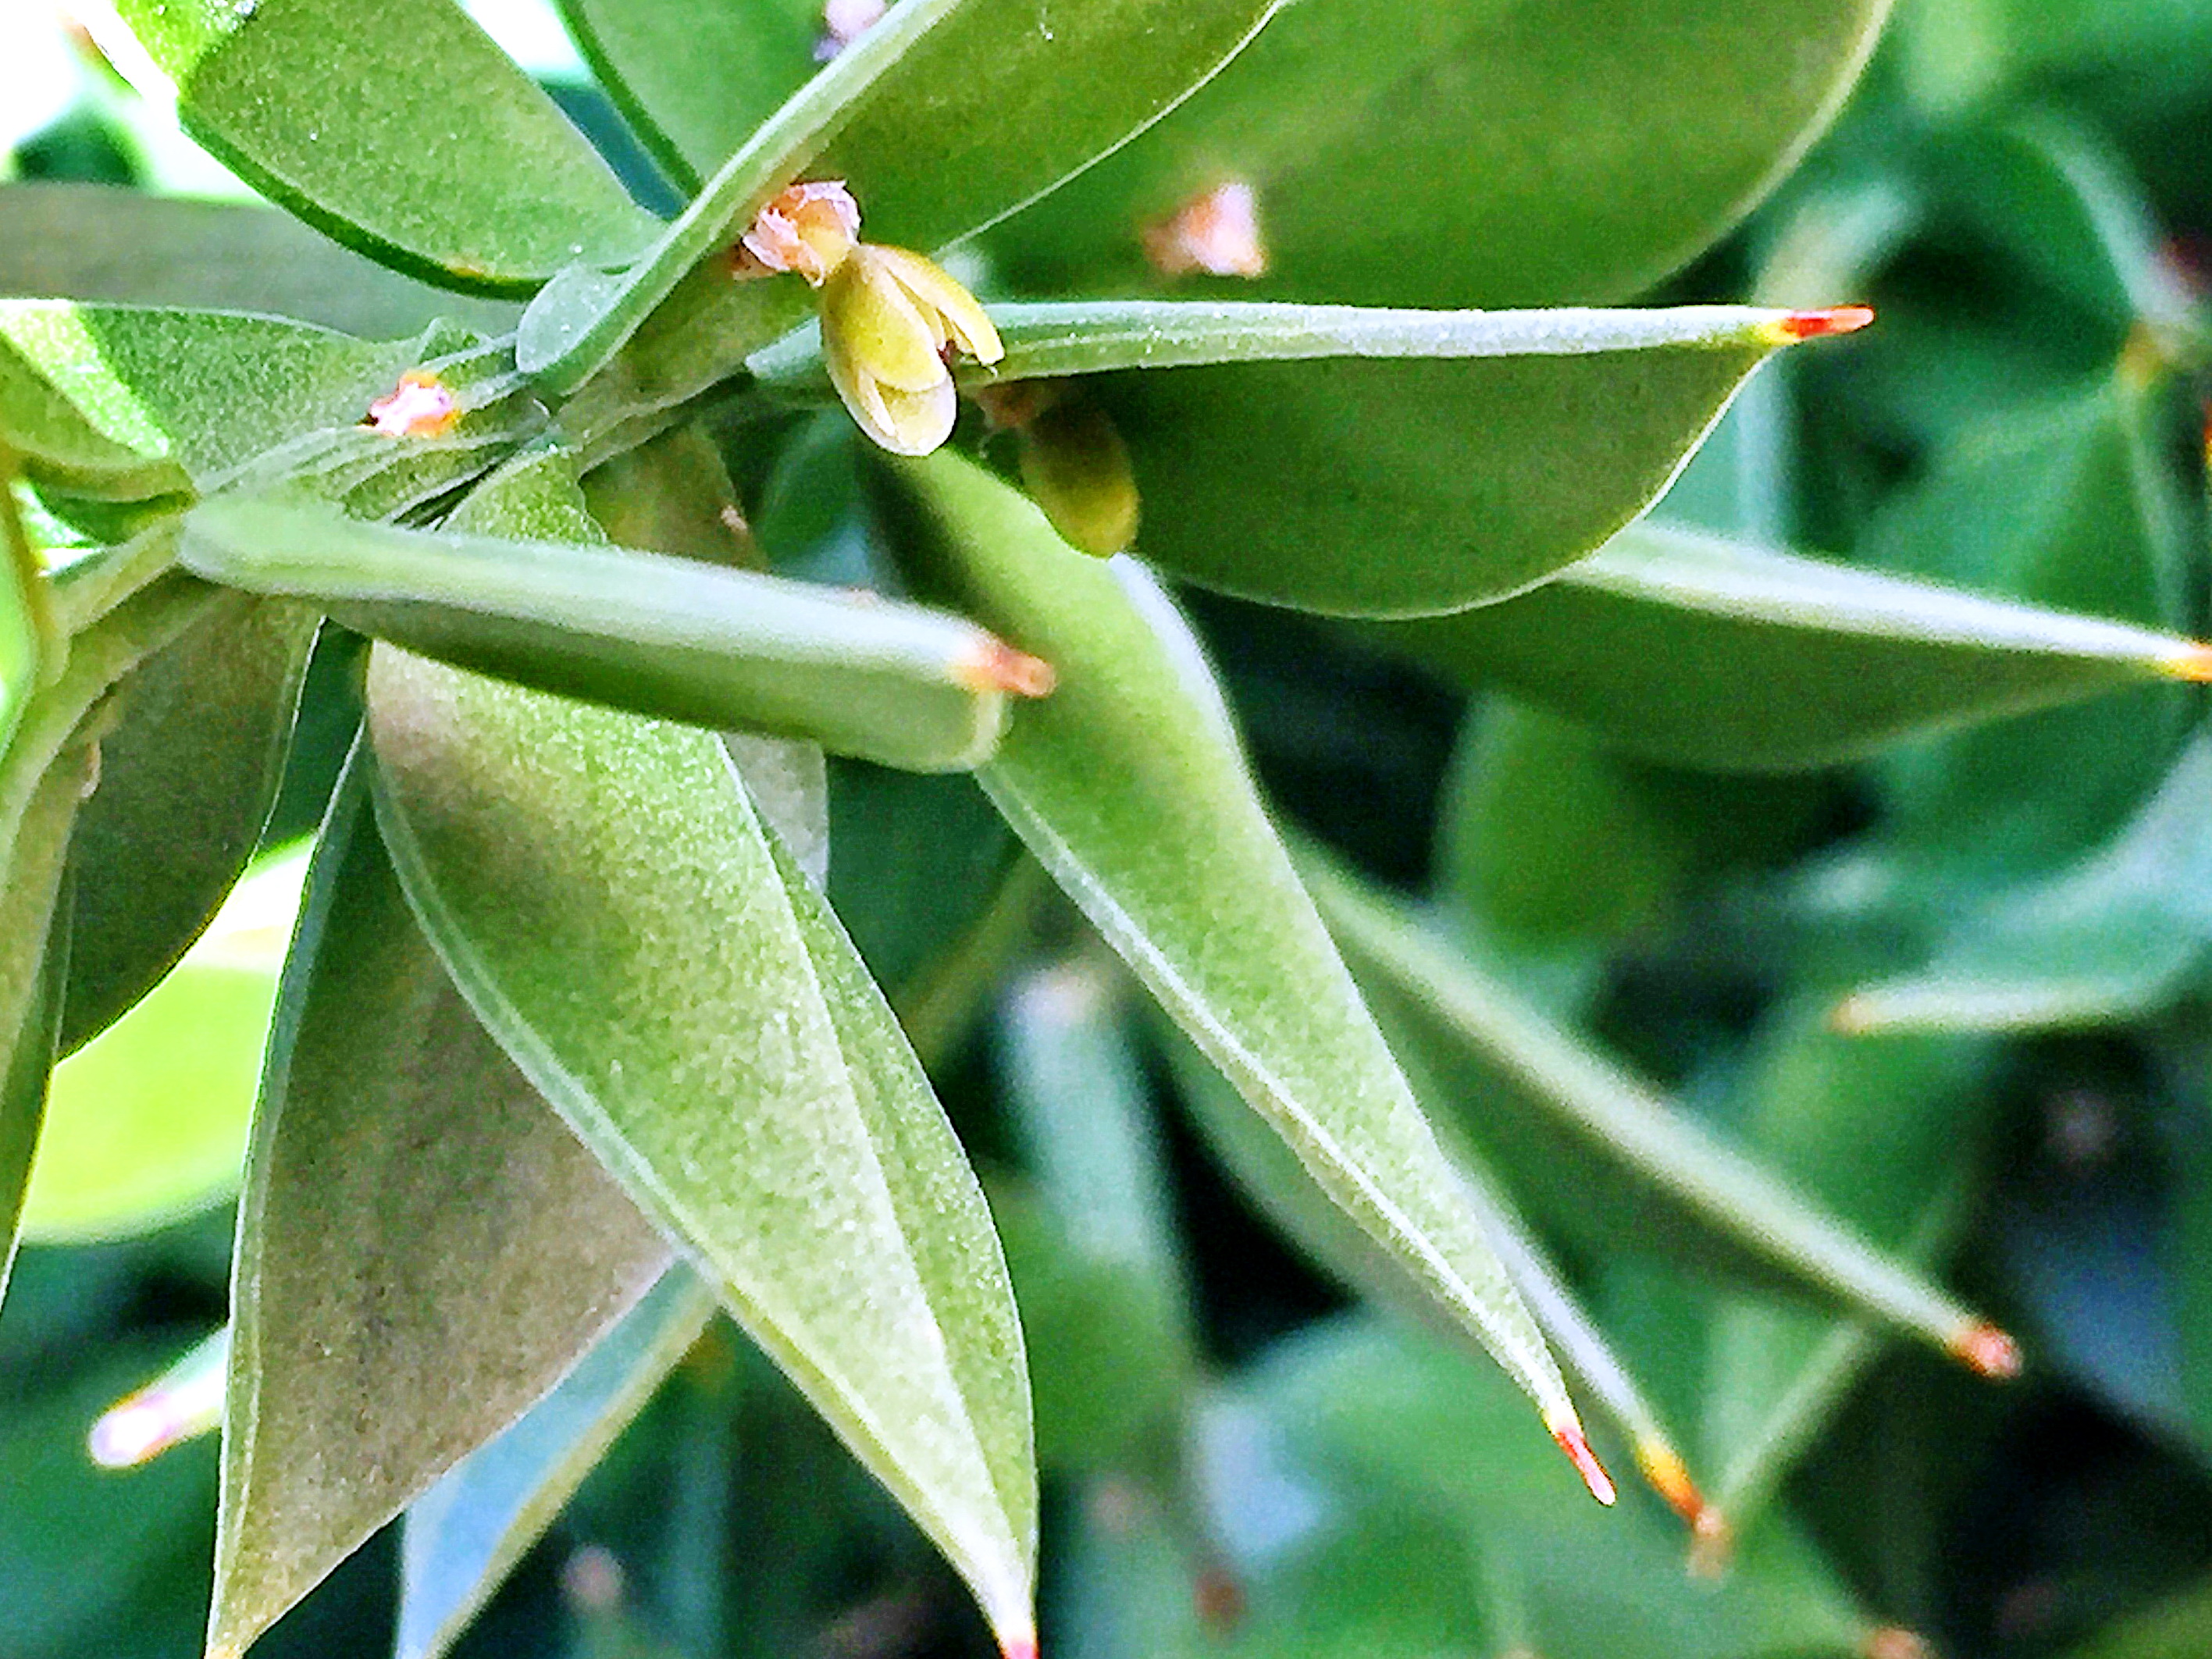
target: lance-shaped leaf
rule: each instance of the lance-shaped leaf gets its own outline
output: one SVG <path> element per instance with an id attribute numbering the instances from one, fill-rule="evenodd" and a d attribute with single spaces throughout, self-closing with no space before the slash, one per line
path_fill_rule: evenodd
<path id="1" fill-rule="evenodd" d="M 1990 1375 L 2009 1375 L 2019 1364 L 2011 1340 L 1934 1285 L 1814 1206 L 1474 968 L 1395 903 L 1312 854 L 1301 860 L 1304 876 L 1351 963 L 1390 997 L 1393 1014 L 1439 1058 L 1455 1057 L 1465 1065 L 1437 1068 L 1449 1081 L 1463 1068 L 1490 1084 L 1480 1107 L 1468 1101 L 1463 1114 L 1473 1133 L 1486 1118 L 1533 1115 L 1603 1163 L 1625 1171 L 1745 1251 L 1871 1317 L 1946 1350 Z"/>
<path id="2" fill-rule="evenodd" d="M 288 941 L 295 925 L 308 856 L 304 845 L 271 860 L 238 884 L 201 937 L 143 1000 L 56 1067 L 23 1223 L 25 1237 L 44 1242 L 83 1243 L 143 1234 L 236 1193 Z M 73 883 L 81 892 L 82 878 L 72 863 Z"/>
<path id="3" fill-rule="evenodd" d="M 177 82 L 179 112 L 187 131 L 252 185 L 331 235 L 428 282 L 489 293 L 526 293 L 570 260 L 620 258 L 649 241 L 653 227 L 582 135 L 453 0 L 264 0 L 244 9 L 223 0 L 119 0 L 117 9 L 161 68 Z"/>
<path id="4" fill-rule="evenodd" d="M 226 606 L 135 672 L 120 688 L 120 717 L 102 741 L 100 784 L 81 811 L 71 853 L 75 884 L 69 992 L 62 1040 L 65 1054 L 94 1037 L 141 999 L 198 939 L 246 865 L 275 799 L 317 617 L 305 607 L 281 601 Z"/>
<path id="5" fill-rule="evenodd" d="M 713 1309 L 713 1296 L 688 1267 L 673 1267 L 549 1395 L 500 1435 L 468 1455 L 408 1508 L 401 1538 L 401 1583 L 394 1659 L 441 1659 L 556 1517 L 563 1504 L 698 1336 Z"/>
<path id="6" fill-rule="evenodd" d="M 1042 690 L 1049 672 L 963 618 L 687 559 L 577 544 L 366 525 L 319 508 L 229 497 L 204 504 L 188 515 L 180 559 L 210 579 L 256 592 L 308 598 L 356 628 L 482 672 L 667 719 L 816 739 L 826 748 L 916 769 L 958 769 L 988 757 L 998 738 L 1008 691 Z"/>
<path id="7" fill-rule="evenodd" d="M 244 204 L 160 197 L 103 185 L 37 181 L 0 185 L 0 218 L 12 231 L 0 254 L 0 293 L 130 305 L 223 309 L 284 316 L 374 340 L 415 335 L 442 316 L 491 334 L 512 329 L 514 307 L 440 291 L 410 281 L 316 234 L 287 214 Z"/>
<path id="8" fill-rule="evenodd" d="M 1369 635 L 1472 686 L 1497 685 L 1590 726 L 1614 745 L 1655 760 L 1729 771 L 1796 769 L 1857 757 L 1905 735 L 2073 701 L 2162 679 L 2198 679 L 2212 672 L 2212 650 L 2186 638 L 2093 617 L 2071 615 L 1648 522 L 1634 525 L 1553 581 L 1504 605 L 1375 629 Z"/>
<path id="9" fill-rule="evenodd" d="M 756 818 L 718 738 L 507 686 L 379 647 L 370 665 L 370 727 L 380 758 L 380 811 L 416 911 L 478 1013 L 641 1203 L 687 1246 L 730 1308 L 963 1573 L 1010 1650 L 1033 1643 L 1034 1472 L 1018 1324 L 980 1191 L 911 1054 L 824 906 Z"/>
<path id="10" fill-rule="evenodd" d="M 1133 564 L 1099 562 L 1068 550 L 1026 500 L 956 457 L 939 456 L 891 471 L 911 579 L 1059 657 L 1060 688 L 1018 724 L 981 780 L 1018 834 L 1170 1014 L 1297 1156 L 1316 1182 L 1453 1314 L 1537 1402 L 1555 1435 L 1577 1440 L 1581 1433 L 1548 1349 L 1508 1281 L 1261 808 L 1219 705 L 1186 683 L 1210 685 L 1198 647 L 1167 598 Z"/>
<path id="11" fill-rule="evenodd" d="M 669 111 L 672 134 L 659 144 L 702 172 L 727 157 L 660 244 L 626 273 L 571 272 L 556 282 L 524 317 L 518 352 L 524 367 L 556 392 L 575 386 L 693 272 L 696 279 L 670 307 L 672 323 L 702 335 L 689 380 L 699 385 L 731 370 L 796 317 L 796 280 L 732 286 L 718 257 L 777 189 L 800 175 L 846 180 L 860 204 L 870 240 L 932 251 L 1008 214 L 1149 125 L 1215 71 L 1267 19 L 1279 0 L 1102 0 L 1047 18 L 1025 0 L 902 0 L 766 119 L 723 94 L 732 34 L 744 28 L 753 49 L 751 18 L 725 8 L 653 5 L 650 0 L 577 0 L 567 9 L 601 70 L 648 118 Z M 704 103 L 690 88 L 712 88 Z"/>
<path id="12" fill-rule="evenodd" d="M 356 426 L 366 418 L 372 403 L 392 391 L 402 372 L 467 343 L 470 337 L 447 325 L 434 325 L 414 340 L 374 343 L 282 319 L 221 313 L 82 304 L 70 301 L 0 300 L 0 435 L 21 453 L 28 477 L 65 494 L 107 501 L 140 500 L 210 484 L 285 441 L 318 428 Z"/>
<path id="13" fill-rule="evenodd" d="M 52 611 L 51 590 L 39 551 L 30 544 L 15 494 L 16 481 L 14 454 L 0 439 L 0 754 L 5 753 L 32 694 L 40 681 L 60 669 L 55 657 L 66 652 Z"/>
<path id="14" fill-rule="evenodd" d="M 2212 831 L 2204 807 L 2212 796 L 2212 736 L 2198 735 L 2184 752 L 2165 782 L 2115 838 L 2084 860 L 1948 913 L 1934 957 L 1920 969 L 1860 987 L 1836 1006 L 1831 1018 L 1845 1032 L 2027 1030 L 2078 1027 L 2143 1016 L 2178 994 L 2212 940 Z"/>
<path id="15" fill-rule="evenodd" d="M 414 922 L 379 839 L 358 754 L 324 830 L 283 988 L 241 1201 L 210 1655 L 232 1659 L 381 1525 L 544 1395 L 667 1267 L 670 1247 L 477 1023 Z"/>
<path id="16" fill-rule="evenodd" d="M 1126 440 L 1145 510 L 1140 550 L 1149 560 L 1202 584 L 1251 598 L 1345 615 L 1401 616 L 1458 610 L 1520 590 L 1592 551 L 1663 491 L 1748 373 L 1771 351 L 1796 339 L 1858 327 L 1869 314 L 1713 307 L 1654 311 L 1437 312 L 1216 302 L 1135 301 L 999 307 L 992 313 L 1007 351 L 1000 364 L 964 374 L 970 386 L 1075 374 Z M 748 366 L 769 387 L 817 395 L 826 381 L 811 328 L 756 356 Z"/>
<path id="17" fill-rule="evenodd" d="M 0 886 L 0 1298 L 4 1298 L 55 1054 L 66 970 L 67 922 L 64 867 L 70 826 L 89 769 L 88 750 L 75 750 L 52 767 L 28 804 Z"/>
<path id="18" fill-rule="evenodd" d="M 1158 128 L 1005 228 L 994 242 L 1028 290 L 1125 290 L 1133 281 L 1158 282 L 1146 258 L 1146 230 L 1158 247 L 1178 213 L 1229 180 L 1252 190 L 1266 273 L 1237 284 L 1264 297 L 1427 305 L 1600 302 L 1645 287 L 1716 238 L 1784 173 L 1842 100 L 1887 9 L 1883 0 L 1678 0 L 1657 11 L 1597 0 L 1553 0 L 1541 9 L 1436 6 L 1419 0 L 1337 0 L 1286 8 L 1244 55 Z"/>

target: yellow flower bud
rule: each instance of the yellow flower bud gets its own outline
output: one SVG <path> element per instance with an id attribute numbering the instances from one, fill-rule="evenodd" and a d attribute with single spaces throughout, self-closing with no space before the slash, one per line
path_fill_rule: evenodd
<path id="1" fill-rule="evenodd" d="M 1003 345 L 988 315 L 966 289 L 933 262 L 906 250 L 860 243 L 827 277 L 820 300 L 824 359 L 833 383 L 856 422 L 877 444 L 897 454 L 930 453 L 950 436 L 957 410 L 949 356 L 957 350 L 988 365 L 1003 357 Z"/>
<path id="2" fill-rule="evenodd" d="M 1026 489 L 1064 539 L 1079 550 L 1103 558 L 1126 550 L 1134 540 L 1140 513 L 1139 497 L 1127 449 L 1110 416 L 1078 392 L 1053 399 L 1018 430 L 1020 473 Z"/>

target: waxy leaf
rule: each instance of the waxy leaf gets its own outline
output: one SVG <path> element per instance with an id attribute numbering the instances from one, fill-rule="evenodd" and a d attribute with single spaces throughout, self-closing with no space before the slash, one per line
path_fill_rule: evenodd
<path id="1" fill-rule="evenodd" d="M 358 753 L 320 839 L 295 951 L 288 964 L 241 1202 L 210 1655 L 232 1659 L 376 1529 L 538 1400 L 666 1269 L 670 1248 L 477 1024 L 416 926 L 380 845 Z"/>
<path id="2" fill-rule="evenodd" d="M 143 1233 L 236 1193 L 288 941 L 294 932 L 307 861 L 303 847 L 272 860 L 238 884 L 197 942 L 141 1001 L 56 1066 L 23 1222 L 26 1237 L 46 1243 L 95 1241 Z M 73 861 L 74 890 L 81 896 L 85 878 Z"/>
<path id="3" fill-rule="evenodd" d="M 699 54 L 727 41 L 740 19 L 671 30 L 677 9 L 640 0 L 579 0 L 568 9 L 604 71 L 648 115 L 667 106 L 682 134 L 664 142 L 702 173 L 728 156 L 658 247 L 619 276 L 580 270 L 554 284 L 525 317 L 517 354 L 525 368 L 555 392 L 573 389 L 692 273 L 695 283 L 671 305 L 675 325 L 712 333 L 681 393 L 726 374 L 800 315 L 797 278 L 732 286 L 720 257 L 775 191 L 798 177 L 845 179 L 860 204 L 867 239 L 931 252 L 1010 213 L 1152 123 L 1235 53 L 1275 9 L 1275 0 L 1103 0 L 1047 16 L 1029 0 L 902 0 L 765 121 L 734 97 L 722 102 L 722 76 Z M 703 84 L 715 88 L 710 112 L 686 88 Z"/>
<path id="4" fill-rule="evenodd" d="M 2189 639 L 2098 617 L 2072 615 L 1648 522 L 1635 525 L 1554 580 L 1506 604 L 1375 629 L 1370 636 L 1473 686 L 1496 685 L 1590 726 L 1612 744 L 1656 761 L 1723 770 L 1784 770 L 1856 758 L 1904 735 L 2079 699 L 2161 679 L 2198 678 L 2212 671 L 2212 653 Z"/>
<path id="5" fill-rule="evenodd" d="M 1679 0 L 1656 9 L 1595 0 L 1555 0 L 1537 10 L 1510 6 L 1437 7 L 1420 0 L 1336 0 L 1287 7 L 1243 55 L 1153 131 L 1006 228 L 992 242 L 1028 291 L 1125 291 L 1133 281 L 1159 282 L 1146 261 L 1143 233 L 1227 180 L 1252 188 L 1267 273 L 1237 285 L 1255 297 L 1430 305 L 1597 303 L 1643 289 L 1717 238 L 1784 172 L 1837 108 L 1872 45 L 1885 0 Z"/>
<path id="6" fill-rule="evenodd" d="M 120 688 L 120 718 L 102 740 L 100 786 L 81 811 L 71 853 L 76 892 L 63 1051 L 72 1052 L 106 1029 L 149 991 L 205 927 L 252 855 L 276 796 L 317 617 L 306 608 L 282 601 L 226 605 L 134 672 Z"/>
<path id="7" fill-rule="evenodd" d="M 2049 1030 L 2081 1027 L 2142 1017 L 2179 995 L 2212 941 L 2212 830 L 2205 809 L 2212 796 L 2212 738 L 2200 733 L 2183 752 L 2166 780 L 2121 832 L 2085 860 L 1948 911 L 1933 957 L 1923 968 L 1858 988 L 1835 1006 L 1832 1021 L 1847 1033 Z"/>
<path id="8" fill-rule="evenodd" d="M 1034 1476 L 1019 1328 L 980 1192 L 916 1063 L 827 908 L 761 826 L 715 737 L 527 692 L 379 647 L 371 662 L 368 722 L 380 760 L 380 811 L 416 911 L 480 1016 L 640 1203 L 687 1247 L 727 1305 L 953 1561 L 1012 1650 L 1033 1641 Z"/>
<path id="9" fill-rule="evenodd" d="M 1761 1259 L 1866 1316 L 1942 1348 L 1993 1374 L 2006 1374 L 2018 1364 L 2008 1341 L 1956 1301 L 1823 1212 L 1476 969 L 1393 902 L 1315 855 L 1307 856 L 1301 871 L 1349 961 L 1390 998 L 1392 1014 L 1440 1060 L 1455 1056 L 1492 1085 L 1480 1103 L 1465 1103 L 1462 1115 L 1478 1139 L 1485 1120 L 1530 1113 Z M 1438 1064 L 1439 1075 L 1451 1079 L 1457 1068 Z"/>
<path id="10" fill-rule="evenodd" d="M 452 0 L 264 0 L 243 9 L 228 0 L 118 0 L 118 9 L 156 62 L 178 84 L 179 112 L 187 131 L 250 184 L 326 233 L 410 274 L 442 285 L 489 293 L 526 293 L 570 261 L 623 257 L 650 240 L 654 224 L 554 104 Z"/>
<path id="11" fill-rule="evenodd" d="M 1262 810 L 1219 703 L 1186 684 L 1210 687 L 1198 647 L 1167 599 L 1127 561 L 1103 563 L 1069 550 L 1027 501 L 961 459 L 940 455 L 890 473 L 906 516 L 903 556 L 918 588 L 969 607 L 1011 636 L 1054 653 L 1060 680 L 1054 696 L 1025 711 L 981 780 L 1018 834 L 1161 1003 L 1339 1205 L 1437 1298 L 1537 1402 L 1556 1434 L 1578 1433 L 1565 1391 L 1540 1335 L 1513 1291 Z"/>
<path id="12" fill-rule="evenodd" d="M 512 1425 L 456 1465 L 407 1510 L 401 1540 L 401 1586 L 394 1659 L 441 1659 L 584 1479 L 695 1341 L 713 1310 L 713 1296 L 693 1272 L 678 1265 L 605 1335 L 556 1387 Z"/>
<path id="13" fill-rule="evenodd" d="M 155 196 L 102 185 L 35 181 L 0 185 L 0 219 L 12 233 L 0 250 L 0 293 L 125 305 L 222 309 L 280 315 L 374 340 L 417 335 L 436 318 L 452 319 L 489 333 L 512 329 L 514 307 L 436 290 L 410 281 L 314 233 L 288 215 L 252 205 Z"/>
<path id="14" fill-rule="evenodd" d="M 991 752 L 1003 720 L 1006 694 L 1043 671 L 970 623 L 951 616 L 692 560 L 567 543 L 364 525 L 315 507 L 226 498 L 191 513 L 180 557 L 187 567 L 233 586 L 310 599 L 357 629 L 486 672 L 668 719 L 812 738 L 834 750 L 922 770 L 971 767 Z"/>

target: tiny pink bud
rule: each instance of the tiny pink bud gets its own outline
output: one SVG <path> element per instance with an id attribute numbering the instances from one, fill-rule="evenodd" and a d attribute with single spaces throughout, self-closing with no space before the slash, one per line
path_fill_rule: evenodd
<path id="1" fill-rule="evenodd" d="M 860 220 L 858 204 L 841 180 L 799 182 L 788 186 L 763 207 L 733 252 L 732 273 L 744 278 L 793 272 L 817 289 L 847 258 L 856 243 Z"/>
<path id="2" fill-rule="evenodd" d="M 396 390 L 371 404 L 365 423 L 380 434 L 391 437 L 436 437 L 448 432 L 459 418 L 460 406 L 453 393 L 433 373 L 416 368 L 403 374 Z"/>
<path id="3" fill-rule="evenodd" d="M 1251 185 L 1241 180 L 1229 180 L 1187 203 L 1170 216 L 1145 227 L 1140 234 L 1146 256 L 1163 275 L 1176 276 L 1195 273 L 1253 278 L 1265 274 L 1268 262 L 1259 225 L 1256 195 Z"/>

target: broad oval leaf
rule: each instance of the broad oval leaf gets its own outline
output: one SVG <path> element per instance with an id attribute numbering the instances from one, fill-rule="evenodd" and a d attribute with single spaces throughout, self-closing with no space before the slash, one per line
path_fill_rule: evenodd
<path id="1" fill-rule="evenodd" d="M 813 738 L 832 750 L 917 769 L 960 769 L 987 757 L 997 739 L 1009 690 L 1036 688 L 1044 670 L 961 617 L 668 556 L 568 543 L 374 526 L 289 504 L 227 497 L 189 514 L 180 558 L 187 567 L 228 586 L 310 599 L 352 626 L 442 659 L 529 684 L 688 723 Z"/>
<path id="2" fill-rule="evenodd" d="M 730 1308 L 966 1577 L 1010 1650 L 1033 1643 L 1034 1472 L 1019 1328 L 981 1195 L 911 1053 L 824 905 L 762 827 L 716 738 L 520 690 L 379 647 L 371 662 L 369 702 L 383 817 L 417 913 L 484 1021 L 641 1204 L 687 1246 Z"/>
<path id="3" fill-rule="evenodd" d="M 2212 668 L 2207 647 L 2186 638 L 2098 617 L 2076 616 L 1649 522 L 1635 525 L 1553 581 L 1505 604 L 1372 629 L 1368 636 L 1472 686 L 1497 685 L 1590 726 L 1614 746 L 1657 761 L 1729 771 L 1789 770 L 1859 757 L 1903 736 L 2087 697 L 2160 679 L 2203 678 Z"/>
<path id="4" fill-rule="evenodd" d="M 889 472 L 906 519 L 902 554 L 918 587 L 967 606 L 1010 635 L 1055 653 L 1060 682 L 1053 696 L 1026 711 L 981 780 L 1017 832 L 1164 1007 L 1297 1155 L 1316 1182 L 1459 1321 L 1535 1401 L 1555 1433 L 1576 1432 L 1573 1410 L 1545 1342 L 1510 1286 L 1262 810 L 1220 705 L 1186 684 L 1203 659 L 1171 603 L 1129 562 L 1102 562 L 1069 550 L 1027 501 L 957 458 L 942 455 Z"/>
<path id="5" fill-rule="evenodd" d="M 71 852 L 75 887 L 69 992 L 62 1047 L 71 1053 L 100 1033 L 151 989 L 208 924 L 252 855 L 276 794 L 317 617 L 304 607 L 281 601 L 224 606 L 130 676 L 120 687 L 121 717 L 102 740 L 100 785 L 81 811 Z"/>
<path id="6" fill-rule="evenodd" d="M 188 131 L 251 184 L 322 230 L 411 274 L 441 285 L 490 293 L 526 293 L 570 261 L 626 256 L 651 240 L 654 222 L 632 203 L 612 173 L 552 102 L 452 0 L 264 0 L 243 8 L 227 0 L 118 0 L 118 9 L 156 62 L 177 82 L 179 112 Z"/>
<path id="7" fill-rule="evenodd" d="M 233 1337 L 210 1655 L 232 1659 L 381 1525 L 543 1395 L 667 1267 L 671 1249 L 478 1024 L 416 927 L 380 842 L 358 754 L 324 830 L 291 961 L 249 1156 L 233 1285 Z"/>
<path id="8" fill-rule="evenodd" d="M 1287 7 L 1245 54 L 1156 129 L 1006 227 L 992 241 L 1029 291 L 1117 290 L 1159 278 L 1145 263 L 1144 232 L 1227 180 L 1251 186 L 1268 271 L 1237 289 L 1263 297 L 1416 305 L 1600 302 L 1644 287 L 1716 239 L 1785 172 L 1840 103 L 1877 34 L 1887 0 L 1686 0 L 1623 5 L 1603 0 L 1440 7 L 1417 0 L 1337 0 Z"/>
<path id="9" fill-rule="evenodd" d="M 570 8 L 599 58 L 640 108 L 679 110 L 686 160 L 702 171 L 723 163 L 659 246 L 617 279 L 577 273 L 565 293 L 557 283 L 523 320 L 518 357 L 551 391 L 572 390 L 696 269 L 708 280 L 672 306 L 676 325 L 726 336 L 690 377 L 700 386 L 728 372 L 794 319 L 785 301 L 750 300 L 746 292 L 796 289 L 795 281 L 731 286 L 725 272 L 701 264 L 729 246 L 774 192 L 799 175 L 846 180 L 859 201 L 869 240 L 933 251 L 1010 213 L 1152 123 L 1219 68 L 1271 15 L 1279 0 L 1097 0 L 1047 15 L 1028 0 L 903 0 L 764 121 L 735 100 L 709 111 L 682 88 L 704 67 L 690 54 L 727 40 L 735 17 L 702 30 L 669 31 L 669 8 L 645 0 L 580 0 Z"/>
<path id="10" fill-rule="evenodd" d="M 599 1340 L 550 1394 L 498 1436 L 469 1455 L 408 1507 L 401 1538 L 401 1583 L 394 1659 L 441 1659 L 604 1454 L 698 1337 L 714 1308 L 712 1295 L 690 1270 L 677 1265 Z"/>
<path id="11" fill-rule="evenodd" d="M 200 938 L 149 994 L 56 1067 L 24 1218 L 25 1236 L 45 1243 L 82 1243 L 144 1232 L 236 1193 L 288 939 L 294 930 L 307 861 L 305 848 L 274 859 L 237 884 Z M 84 880 L 72 866 L 78 893 Z"/>

